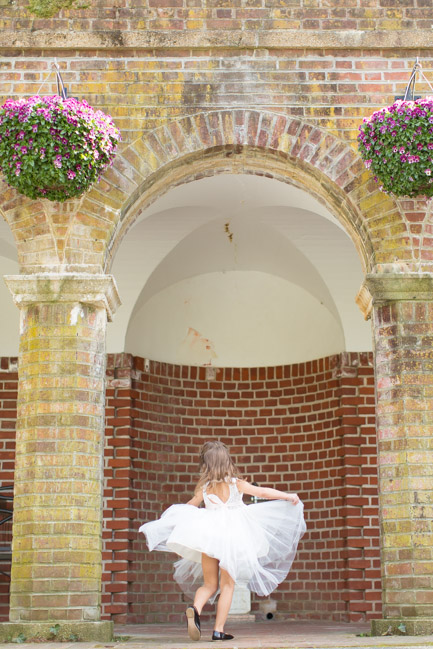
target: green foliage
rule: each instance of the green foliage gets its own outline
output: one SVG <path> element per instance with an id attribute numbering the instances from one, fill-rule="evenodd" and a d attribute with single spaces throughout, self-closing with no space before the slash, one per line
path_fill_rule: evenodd
<path id="1" fill-rule="evenodd" d="M 43 18 L 51 18 L 63 9 L 86 9 L 91 5 L 81 0 L 30 0 L 29 5 L 29 11 L 38 17 Z"/>
<path id="2" fill-rule="evenodd" d="M 375 181 L 381 183 L 380 188 L 383 192 L 397 196 L 417 197 L 422 196 L 433 197 L 433 96 L 413 101 L 397 101 L 391 106 L 374 113 L 359 127 L 358 144 L 360 153 L 365 165 L 374 175 Z"/>
<path id="3" fill-rule="evenodd" d="M 60 624 L 56 624 L 51 627 L 50 628 L 50 633 L 55 637 L 57 636 L 60 629 Z"/>
<path id="4" fill-rule="evenodd" d="M 21 631 L 21 633 L 10 641 L 13 643 L 21 644 L 26 642 L 27 638 Z"/>

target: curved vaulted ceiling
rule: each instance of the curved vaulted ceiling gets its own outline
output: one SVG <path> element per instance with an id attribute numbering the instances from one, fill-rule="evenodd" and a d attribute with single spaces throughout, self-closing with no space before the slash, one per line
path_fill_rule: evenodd
<path id="1" fill-rule="evenodd" d="M 173 362 L 253 365 L 295 362 L 296 354 L 312 357 L 340 351 L 365 351 L 371 348 L 370 325 L 364 322 L 353 300 L 362 281 L 361 265 L 353 244 L 335 217 L 309 194 L 293 186 L 268 178 L 249 175 L 217 175 L 174 188 L 145 210 L 123 240 L 112 267 L 123 303 L 108 330 L 108 352 L 126 351 Z M 2 355 L 17 355 L 19 332 L 19 313 L 3 283 L 0 292 L 2 304 Z M 0 269 L 3 274 L 16 274 L 18 270 L 14 241 L 7 223 L 0 224 Z M 215 350 L 209 357 L 196 352 L 199 338 Z M 192 335 L 194 339 L 194 354 L 189 344 Z M 304 342 L 290 340 L 300 336 Z"/>
<path id="2" fill-rule="evenodd" d="M 340 334 L 333 338 L 333 351 L 371 349 L 370 325 L 364 322 L 354 302 L 354 298 L 362 281 L 361 265 L 353 244 L 338 221 L 322 204 L 298 188 L 263 177 L 244 175 L 220 175 L 179 186 L 169 192 L 143 212 L 135 225 L 126 236 L 117 254 L 112 271 L 118 282 L 123 304 L 109 333 L 109 346 L 114 351 L 125 350 L 154 357 L 155 341 L 162 336 L 163 330 L 156 320 L 176 319 L 184 335 L 177 331 L 177 348 L 183 350 L 179 358 L 173 357 L 174 340 L 170 348 L 167 338 L 156 345 L 164 361 L 185 362 L 184 344 L 190 330 L 198 330 L 190 316 L 199 311 L 214 311 L 212 331 L 218 337 L 215 323 L 221 310 L 229 306 L 233 297 L 226 292 L 226 304 L 216 288 L 216 275 L 231 275 L 231 287 L 236 276 L 243 284 L 242 295 L 244 299 L 248 292 L 245 272 L 262 286 L 263 296 L 258 290 L 256 298 L 264 303 L 277 284 L 286 309 L 297 310 L 300 320 L 302 308 L 311 317 L 324 320 L 324 308 Z M 264 288 L 264 278 L 259 281 L 258 273 L 275 279 L 273 287 Z M 254 309 L 247 315 L 248 305 L 244 303 L 245 318 L 261 319 Z M 213 363 L 230 364 L 229 359 L 220 352 Z M 175 304 L 179 299 L 177 311 L 168 316 L 170 303 Z M 280 362 L 291 362 L 286 352 L 281 352 Z M 182 304 L 189 302 L 189 311 L 182 312 Z M 198 331 L 206 341 L 209 337 L 207 331 Z M 263 345 L 263 328 L 257 331 Z M 316 303 L 315 310 L 307 303 L 310 299 Z M 164 336 L 170 336 L 165 322 Z M 322 355 L 328 354 L 325 344 Z M 255 364 L 251 357 L 248 364 Z"/>

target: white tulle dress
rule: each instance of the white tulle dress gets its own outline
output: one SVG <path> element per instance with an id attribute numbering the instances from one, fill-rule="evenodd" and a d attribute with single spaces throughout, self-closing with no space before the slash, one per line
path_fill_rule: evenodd
<path id="1" fill-rule="evenodd" d="M 237 490 L 236 479 L 229 482 L 229 498 L 224 503 L 216 494 L 207 494 L 205 486 L 203 490 L 205 508 L 199 508 L 192 505 L 179 504 L 169 507 L 159 519 L 142 525 L 138 530 L 145 534 L 149 550 L 172 551 L 183 557 L 175 565 L 174 578 L 184 592 L 191 598 L 202 583 L 201 555 L 204 553 L 219 560 L 221 568 L 225 569 L 237 583 L 245 584 L 251 591 L 263 596 L 269 595 L 287 576 L 296 553 L 298 543 L 306 529 L 301 501 L 296 506 L 284 500 L 274 500 L 248 505 L 243 502 L 241 493 Z"/>

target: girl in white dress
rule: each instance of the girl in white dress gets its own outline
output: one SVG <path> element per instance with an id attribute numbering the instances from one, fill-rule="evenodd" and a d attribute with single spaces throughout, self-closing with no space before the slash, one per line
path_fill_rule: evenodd
<path id="1" fill-rule="evenodd" d="M 175 579 L 185 593 L 194 598 L 194 603 L 186 611 L 189 637 L 193 640 L 200 640 L 200 614 L 207 601 L 214 601 L 219 588 L 219 596 L 212 640 L 229 640 L 234 636 L 224 633 L 224 627 L 231 605 L 235 582 L 245 583 L 251 591 L 263 596 L 269 595 L 286 577 L 295 556 L 298 543 L 306 529 L 303 514 L 303 506 L 297 494 L 252 485 L 242 480 L 225 444 L 218 441 L 209 441 L 204 444 L 200 454 L 200 464 L 201 474 L 192 499 L 186 504 L 173 505 L 166 510 L 160 519 L 142 525 L 139 531 L 145 533 L 149 550 L 173 551 L 183 558 L 175 564 Z M 242 499 L 243 493 L 270 501 L 246 506 Z M 203 501 L 206 508 L 198 508 Z"/>

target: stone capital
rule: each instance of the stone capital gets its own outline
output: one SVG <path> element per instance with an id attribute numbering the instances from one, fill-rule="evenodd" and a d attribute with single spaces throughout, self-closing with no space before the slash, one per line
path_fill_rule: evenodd
<path id="1" fill-rule="evenodd" d="M 100 275 L 81 273 L 52 273 L 48 272 L 28 275 L 9 275 L 4 277 L 5 282 L 11 293 L 15 304 L 20 308 L 34 304 L 53 303 L 60 302 L 89 304 L 106 310 L 108 321 L 112 321 L 113 316 L 121 303 L 115 279 L 112 275 Z"/>
<path id="2" fill-rule="evenodd" d="M 381 274 L 368 274 L 364 281 L 362 289 L 367 290 L 371 296 L 373 305 L 401 301 L 433 301 L 433 274 L 427 273 L 416 274 L 408 273 L 403 274 L 397 273 L 383 273 Z"/>

